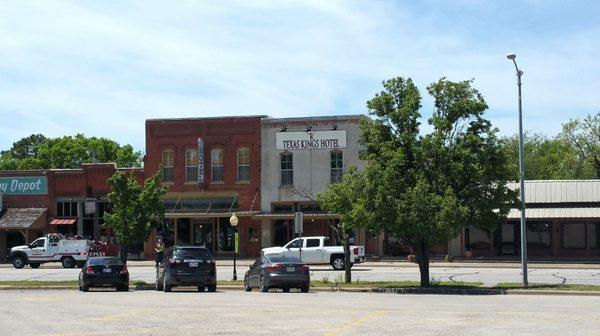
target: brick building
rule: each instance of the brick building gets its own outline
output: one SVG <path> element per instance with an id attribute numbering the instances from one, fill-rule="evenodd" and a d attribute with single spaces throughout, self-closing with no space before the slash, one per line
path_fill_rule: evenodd
<path id="1" fill-rule="evenodd" d="M 84 164 L 81 169 L 65 169 L 18 171 L 0 171 L 0 188 L 3 192 L 3 207 L 0 225 L 0 261 L 5 261 L 5 252 L 8 247 L 25 244 L 48 232 L 57 232 L 69 235 L 75 235 L 111 243 L 110 248 L 115 249 L 114 243 L 109 230 L 102 228 L 104 211 L 109 208 L 107 197 L 110 188 L 106 181 L 110 177 L 116 172 L 115 164 Z M 143 172 L 140 168 L 122 169 L 122 171 L 131 171 L 142 182 Z M 140 246 L 136 248 L 140 253 L 144 246 Z"/>
<path id="2" fill-rule="evenodd" d="M 232 229 L 229 223 L 230 213 L 235 213 L 239 219 L 240 256 L 259 256 L 261 247 L 260 236 L 260 221 L 252 219 L 252 215 L 260 212 L 261 138 L 261 119 L 265 116 L 168 119 L 146 120 L 146 141 L 145 176 L 149 177 L 161 168 L 164 182 L 169 187 L 168 192 L 164 198 L 167 219 L 157 234 L 165 239 L 167 244 L 188 245 L 206 245 L 216 257 L 231 254 L 233 250 Z"/>

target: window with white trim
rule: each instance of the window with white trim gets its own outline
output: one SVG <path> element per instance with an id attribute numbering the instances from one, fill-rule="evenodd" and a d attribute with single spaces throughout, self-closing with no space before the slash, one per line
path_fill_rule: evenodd
<path id="1" fill-rule="evenodd" d="M 186 152 L 186 159 L 185 163 L 186 167 L 186 182 L 194 182 L 198 180 L 198 163 L 197 150 L 195 149 L 187 149 Z"/>
<path id="2" fill-rule="evenodd" d="M 162 153 L 162 171 L 163 181 L 166 182 L 173 182 L 174 180 L 174 151 L 172 150 L 163 150 Z"/>
<path id="3" fill-rule="evenodd" d="M 243 148 L 238 148 L 237 153 L 237 181 L 250 181 L 250 149 L 247 147 L 241 147 Z"/>
<path id="4" fill-rule="evenodd" d="M 211 150 L 211 182 L 224 182 L 224 154 L 223 149 L 216 148 Z"/>

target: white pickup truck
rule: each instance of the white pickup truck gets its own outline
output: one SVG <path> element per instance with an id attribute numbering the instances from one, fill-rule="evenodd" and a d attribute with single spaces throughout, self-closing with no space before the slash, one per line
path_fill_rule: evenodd
<path id="1" fill-rule="evenodd" d="M 344 269 L 344 252 L 342 246 L 331 246 L 328 237 L 320 236 L 307 237 L 297 238 L 289 242 L 283 247 L 271 247 L 262 249 L 262 255 L 279 255 L 300 257 L 306 264 L 331 264 L 335 270 L 340 270 Z M 351 265 L 355 263 L 361 263 L 365 261 L 365 250 L 364 246 L 350 246 L 350 257 Z"/>
<path id="2" fill-rule="evenodd" d="M 61 262 L 64 268 L 72 268 L 79 264 L 83 264 L 86 260 L 88 256 L 89 245 L 87 240 L 79 239 L 66 239 L 59 235 L 50 234 L 37 239 L 31 243 L 32 244 L 13 247 L 10 251 L 10 258 L 15 268 L 23 268 L 27 263 L 32 268 L 38 268 L 42 263 L 53 262 Z"/>

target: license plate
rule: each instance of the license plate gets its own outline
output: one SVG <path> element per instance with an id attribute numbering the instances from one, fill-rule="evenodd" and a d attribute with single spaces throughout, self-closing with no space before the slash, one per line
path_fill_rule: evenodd
<path id="1" fill-rule="evenodd" d="M 288 267 L 286 268 L 287 272 L 294 272 L 295 271 L 295 267 Z"/>
<path id="2" fill-rule="evenodd" d="M 112 269 L 110 268 L 104 268 L 103 271 L 105 273 L 111 273 L 112 271 Z"/>
<path id="3" fill-rule="evenodd" d="M 198 262 L 190 262 L 189 265 L 189 267 L 198 267 Z"/>

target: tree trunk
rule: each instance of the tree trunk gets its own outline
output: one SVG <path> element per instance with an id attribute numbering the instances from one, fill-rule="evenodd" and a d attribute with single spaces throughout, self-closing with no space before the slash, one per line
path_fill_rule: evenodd
<path id="1" fill-rule="evenodd" d="M 344 257 L 345 279 L 345 283 L 351 283 L 352 279 L 351 278 L 351 269 L 350 254 L 349 235 L 346 231 L 343 234 L 343 241 Z"/>
<path id="2" fill-rule="evenodd" d="M 427 243 L 421 240 L 417 240 L 414 250 L 417 260 L 419 266 L 420 276 L 420 287 L 431 287 L 430 281 L 429 270 L 429 257 L 430 259 Z"/>
<path id="3" fill-rule="evenodd" d="M 120 247 L 120 257 L 121 261 L 125 264 L 127 263 L 128 247 L 127 245 L 121 244 Z"/>

